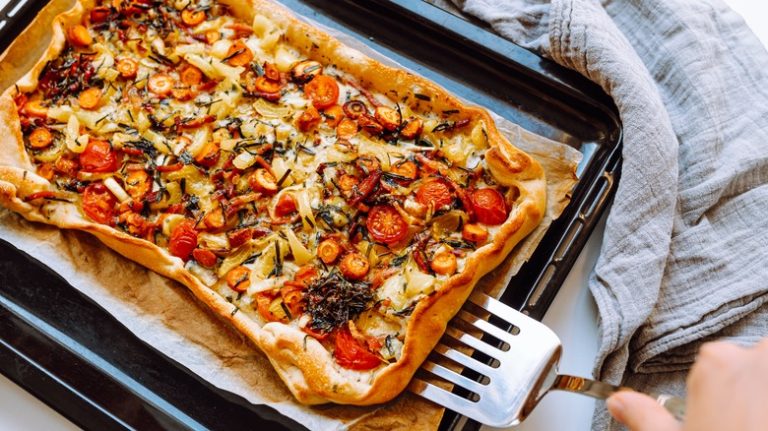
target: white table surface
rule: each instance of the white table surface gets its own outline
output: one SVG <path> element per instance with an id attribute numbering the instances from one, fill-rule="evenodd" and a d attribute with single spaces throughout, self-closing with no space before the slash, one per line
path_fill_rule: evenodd
<path id="1" fill-rule="evenodd" d="M 556 332 L 563 342 L 563 356 L 559 370 L 565 373 L 587 376 L 591 375 L 598 342 L 596 306 L 586 287 L 587 278 L 595 264 L 601 243 L 604 224 L 604 219 L 595 230 L 545 317 L 543 322 Z M 33 431 L 78 430 L 77 426 L 0 374 L 0 431 L 11 430 L 26 430 Z M 563 430 L 585 431 L 590 429 L 591 417 L 595 401 L 589 398 L 555 392 L 548 395 L 525 422 L 512 430 L 519 431 Z M 767 47 L 768 45 L 768 4 L 763 0 L 724 0 L 744 17 L 748 24 Z M 0 0 L 1 8 L 9 0 Z"/>

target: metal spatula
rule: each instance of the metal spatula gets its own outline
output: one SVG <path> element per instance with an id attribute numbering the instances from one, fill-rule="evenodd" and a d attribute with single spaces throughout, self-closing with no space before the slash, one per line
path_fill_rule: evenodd
<path id="1" fill-rule="evenodd" d="M 556 373 L 561 351 L 561 342 L 555 334 L 543 324 L 504 304 L 482 293 L 474 293 L 462 309 L 452 321 L 441 341 L 408 387 L 413 392 L 481 423 L 496 427 L 512 426 L 523 421 L 549 390 L 564 390 L 603 399 L 622 388 L 594 380 Z M 680 398 L 662 395 L 656 397 L 658 402 L 679 419 L 684 416 L 685 402 Z M 452 391 L 446 387 L 446 381 L 458 387 Z"/>

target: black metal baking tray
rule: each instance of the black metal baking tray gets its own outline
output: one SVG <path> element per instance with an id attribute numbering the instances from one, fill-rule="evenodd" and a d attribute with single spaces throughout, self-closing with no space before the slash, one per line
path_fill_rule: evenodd
<path id="1" fill-rule="evenodd" d="M 580 180 L 563 215 L 552 224 L 540 246 L 509 285 L 501 301 L 541 319 L 614 193 L 620 162 L 621 126 L 613 103 L 598 87 L 571 71 L 562 68 L 474 24 L 419 0 L 282 0 L 287 7 L 322 24 L 351 34 L 376 50 L 472 102 L 487 107 L 531 131 L 577 148 L 585 156 L 578 170 Z M 259 429 L 304 429 L 301 425 L 268 407 L 251 405 L 241 398 L 214 387 L 140 340 L 101 308 L 39 262 L 0 239 L 0 372 L 85 429 L 236 429 L 245 427 Z M 0 11 L 0 50 L 4 50 L 27 25 L 44 1 L 13 0 Z M 447 411 L 440 429 L 474 429 L 478 424 L 461 420 L 456 414 Z"/>

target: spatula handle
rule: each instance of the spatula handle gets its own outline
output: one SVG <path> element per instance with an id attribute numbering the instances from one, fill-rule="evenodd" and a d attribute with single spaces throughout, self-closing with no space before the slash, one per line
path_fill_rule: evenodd
<path id="1" fill-rule="evenodd" d="M 552 389 L 573 392 L 593 397 L 599 399 L 605 399 L 614 393 L 623 390 L 632 390 L 629 388 L 621 387 L 598 381 L 581 377 L 559 374 L 555 379 Z M 648 394 L 653 398 L 661 405 L 667 409 L 673 416 L 679 420 L 683 420 L 685 416 L 685 400 L 676 396 L 666 395 Z"/>

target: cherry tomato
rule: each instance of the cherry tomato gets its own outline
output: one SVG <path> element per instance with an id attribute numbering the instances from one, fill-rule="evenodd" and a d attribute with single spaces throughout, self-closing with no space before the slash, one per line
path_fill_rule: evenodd
<path id="1" fill-rule="evenodd" d="M 283 217 L 291 214 L 296 212 L 297 208 L 295 199 L 289 193 L 283 193 L 280 197 L 276 205 L 275 210 L 275 214 L 279 217 Z"/>
<path id="2" fill-rule="evenodd" d="M 249 228 L 243 228 L 243 229 L 232 231 L 228 233 L 229 243 L 232 248 L 236 248 L 243 244 L 247 241 L 253 238 L 253 229 Z"/>
<path id="3" fill-rule="evenodd" d="M 408 226 L 406 222 L 396 209 L 390 205 L 377 205 L 372 208 L 369 213 L 366 222 L 366 226 L 369 233 L 374 240 L 390 245 L 394 244 L 402 240 L 406 236 Z"/>
<path id="4" fill-rule="evenodd" d="M 383 363 L 378 357 L 369 351 L 356 340 L 346 327 L 336 332 L 335 342 L 334 357 L 339 365 L 345 368 L 357 370 L 369 370 L 374 368 Z"/>
<path id="5" fill-rule="evenodd" d="M 195 248 L 197 247 L 198 234 L 194 226 L 194 221 L 188 219 L 180 222 L 173 230 L 171 234 L 168 247 L 169 251 L 172 255 L 180 258 L 185 261 L 187 261 Z"/>
<path id="6" fill-rule="evenodd" d="M 117 155 L 108 142 L 103 140 L 91 139 L 85 149 L 79 156 L 79 162 L 83 171 L 88 172 L 98 173 L 115 172 L 118 168 L 118 164 Z"/>
<path id="7" fill-rule="evenodd" d="M 198 248 L 194 249 L 192 254 L 195 261 L 196 261 L 202 266 L 207 268 L 211 268 L 215 265 L 217 261 L 217 257 L 212 251 L 204 249 Z"/>
<path id="8" fill-rule="evenodd" d="M 307 98 L 311 99 L 315 108 L 320 109 L 324 109 L 337 104 L 339 95 L 339 89 L 336 80 L 332 77 L 325 75 L 318 75 L 304 86 L 304 91 Z"/>
<path id="9" fill-rule="evenodd" d="M 114 210 L 117 200 L 111 193 L 103 183 L 93 183 L 83 190 L 82 201 L 83 210 L 87 216 L 98 223 L 107 224 L 112 224 L 114 216 Z"/>
<path id="10" fill-rule="evenodd" d="M 442 180 L 438 179 L 432 179 L 420 186 L 416 193 L 415 200 L 426 207 L 431 203 L 435 209 L 439 209 L 452 203 L 453 199 L 449 185 Z"/>
<path id="11" fill-rule="evenodd" d="M 311 327 L 311 325 L 308 325 L 304 327 L 303 326 L 302 330 L 309 335 L 318 340 L 321 341 L 325 340 L 329 335 L 329 333 L 316 330 Z"/>
<path id="12" fill-rule="evenodd" d="M 471 193 L 470 198 L 477 220 L 481 223 L 489 225 L 498 225 L 503 223 L 507 219 L 508 211 L 503 196 L 497 190 L 490 188 L 482 188 Z"/>

